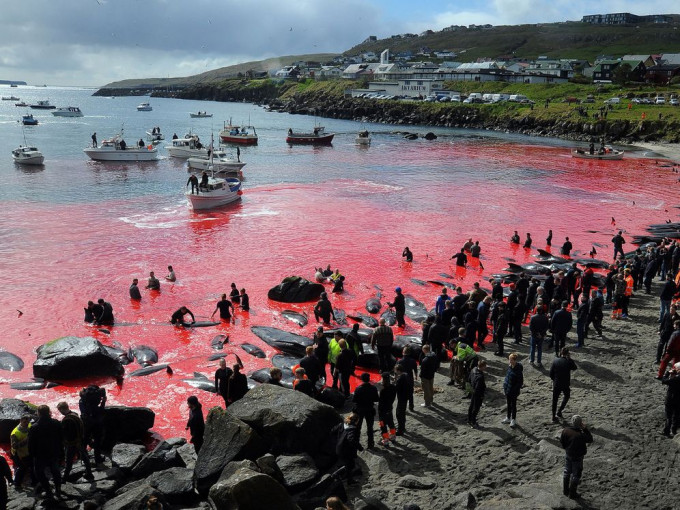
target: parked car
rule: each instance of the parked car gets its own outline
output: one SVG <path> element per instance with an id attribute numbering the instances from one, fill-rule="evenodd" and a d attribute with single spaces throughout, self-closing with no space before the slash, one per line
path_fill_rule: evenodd
<path id="1" fill-rule="evenodd" d="M 620 104 L 621 100 L 619 97 L 613 97 L 604 101 L 605 104 Z"/>
<path id="2" fill-rule="evenodd" d="M 676 98 L 673 98 L 669 100 L 669 105 L 674 106 L 678 106 L 680 105 L 680 101 Z"/>
<path id="3" fill-rule="evenodd" d="M 658 97 L 656 97 L 655 102 L 656 105 L 664 105 L 666 102 L 664 97 L 660 96 Z"/>
<path id="4" fill-rule="evenodd" d="M 589 95 L 585 98 L 587 99 L 582 100 L 582 103 L 594 103 L 595 101 L 594 97 L 591 95 Z"/>

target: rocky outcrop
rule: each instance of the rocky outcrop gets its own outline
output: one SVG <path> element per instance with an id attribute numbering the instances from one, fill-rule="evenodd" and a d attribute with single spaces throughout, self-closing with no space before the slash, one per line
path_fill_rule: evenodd
<path id="1" fill-rule="evenodd" d="M 12 430 L 18 425 L 21 417 L 26 414 L 36 416 L 36 406 L 32 406 L 22 400 L 9 398 L 5 398 L 0 401 L 0 442 L 5 443 L 9 443 Z"/>
<path id="2" fill-rule="evenodd" d="M 319 471 L 310 455 L 306 454 L 288 456 L 282 455 L 275 460 L 284 477 L 284 487 L 293 493 L 298 492 L 310 486 L 316 479 L 319 475 Z"/>
<path id="3" fill-rule="evenodd" d="M 135 478 L 142 478 L 147 476 L 154 472 L 173 467 L 185 467 L 183 460 L 177 451 L 171 444 L 166 441 L 162 441 L 151 451 L 144 455 L 136 465 L 131 469 L 131 475 Z"/>
<path id="4" fill-rule="evenodd" d="M 298 510 L 297 506 L 281 484 L 271 477 L 259 471 L 256 465 L 251 462 L 233 462 L 226 466 L 218 481 L 210 489 L 209 495 L 216 508 L 246 510 L 260 510 L 266 508 L 274 508 L 278 510 Z"/>
<path id="5" fill-rule="evenodd" d="M 144 407 L 109 406 L 105 408 L 104 415 L 105 443 L 105 449 L 110 450 L 115 444 L 128 442 L 138 440 L 144 440 L 148 434 L 149 430 L 153 428 L 155 420 L 155 414 L 151 409 Z"/>
<path id="6" fill-rule="evenodd" d="M 232 406 L 228 412 L 220 408 L 211 408 L 206 421 L 205 440 L 197 458 L 194 473 L 197 487 L 200 493 L 206 493 L 211 485 L 219 478 L 222 471 L 229 462 L 246 459 L 255 460 L 267 451 L 265 443 L 258 433 L 232 413 Z M 242 399 L 242 401 L 249 402 L 250 398 Z M 292 393 L 290 390 L 283 390 Z"/>
<path id="7" fill-rule="evenodd" d="M 299 303 L 311 301 L 318 299 L 320 294 L 326 290 L 322 284 L 311 282 L 299 276 L 292 276 L 284 278 L 280 284 L 270 289 L 268 293 L 268 298 L 275 301 L 289 303 Z"/>
<path id="8" fill-rule="evenodd" d="M 82 379 L 89 376 L 106 376 L 117 377 L 122 375 L 124 370 L 120 360 L 112 357 L 99 341 L 91 337 L 76 337 L 70 336 L 56 339 L 41 346 L 37 349 L 37 359 L 33 366 L 34 377 L 50 380 L 61 380 Z"/>
<path id="9" fill-rule="evenodd" d="M 331 444 L 330 431 L 335 425 L 341 422 L 341 417 L 333 408 L 308 397 L 300 392 L 292 391 L 273 385 L 266 384 L 250 390 L 248 398 L 238 401 L 229 407 L 229 412 L 235 417 L 250 425 L 265 441 L 269 447 L 269 451 L 275 455 L 284 453 L 293 454 L 307 452 L 314 458 L 317 465 L 321 467 L 331 459 L 331 463 L 335 460 L 334 444 Z"/>

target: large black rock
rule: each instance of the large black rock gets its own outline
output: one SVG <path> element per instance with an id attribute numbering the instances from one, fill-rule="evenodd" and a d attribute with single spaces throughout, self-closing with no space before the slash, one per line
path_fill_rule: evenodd
<path id="1" fill-rule="evenodd" d="M 25 414 L 36 415 L 36 406 L 32 406 L 22 400 L 9 398 L 5 398 L 0 401 L 0 443 L 9 443 L 12 430 L 18 425 L 21 417 Z"/>
<path id="2" fill-rule="evenodd" d="M 259 510 L 267 508 L 281 510 L 299 510 L 297 506 L 281 484 L 271 477 L 258 471 L 256 465 L 246 462 L 231 462 L 224 470 L 219 479 L 210 489 L 209 496 L 217 509 Z"/>
<path id="3" fill-rule="evenodd" d="M 290 303 L 299 303 L 311 301 L 318 299 L 321 293 L 325 291 L 324 285 L 317 283 L 313 283 L 299 276 L 292 276 L 283 279 L 281 283 L 275 287 L 271 288 L 268 293 L 268 298 L 275 301 Z"/>
<path id="4" fill-rule="evenodd" d="M 254 460 L 266 453 L 266 444 L 257 432 L 247 424 L 232 415 L 230 405 L 229 412 L 217 407 L 210 410 L 206 422 L 204 443 L 198 455 L 194 470 L 194 475 L 198 491 L 204 494 L 216 482 L 228 462 L 246 459 Z M 249 391 L 242 400 L 248 400 Z M 289 389 L 284 391 L 292 393 Z"/>
<path id="5" fill-rule="evenodd" d="M 341 422 L 341 417 L 333 408 L 308 397 L 300 392 L 293 391 L 274 385 L 264 384 L 250 390 L 246 396 L 229 407 L 229 412 L 252 427 L 269 444 L 271 453 L 278 455 L 284 453 L 292 454 L 305 452 L 310 454 L 321 468 L 323 463 L 319 462 L 319 457 L 334 456 L 335 451 L 329 452 L 329 443 L 330 431 L 336 424 Z"/>
<path id="6" fill-rule="evenodd" d="M 70 336 L 56 339 L 39 347 L 37 351 L 37 359 L 33 366 L 33 376 L 49 380 L 63 380 L 80 379 L 91 376 L 108 376 L 117 377 L 123 375 L 124 369 L 119 359 L 113 358 L 100 342 L 91 337 L 76 337 Z"/>
<path id="7" fill-rule="evenodd" d="M 155 414 L 150 408 L 142 407 L 111 406 L 105 408 L 104 415 L 104 446 L 107 451 L 111 450 L 115 444 L 145 439 L 148 433 L 149 429 L 153 428 L 155 420 Z"/>
<path id="8" fill-rule="evenodd" d="M 134 478 L 140 478 L 145 477 L 154 472 L 174 467 L 186 467 L 183 460 L 175 448 L 171 444 L 166 441 L 162 441 L 150 452 L 146 453 L 132 469 L 131 473 Z"/>

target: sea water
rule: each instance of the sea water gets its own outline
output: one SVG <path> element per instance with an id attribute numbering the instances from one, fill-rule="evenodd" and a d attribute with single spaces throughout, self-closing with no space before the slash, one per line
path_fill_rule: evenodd
<path id="1" fill-rule="evenodd" d="M 628 240 L 651 223 L 677 219 L 678 176 L 663 160 L 628 151 L 623 161 L 588 161 L 570 158 L 571 143 L 478 131 L 369 124 L 267 112 L 256 105 L 151 98 L 152 113 L 135 110 L 144 97 L 93 97 L 93 90 L 19 87 L 10 91 L 28 103 L 44 98 L 59 106 L 80 106 L 84 118 L 59 118 L 46 111 L 34 110 L 39 126 L 22 128 L 17 121 L 25 110 L 8 101 L 0 101 L 0 278 L 0 347 L 21 357 L 27 365 L 21 372 L 0 372 L 0 395 L 53 405 L 62 400 L 76 405 L 78 390 L 91 381 L 105 386 L 110 403 L 149 407 L 157 413 L 155 431 L 164 436 L 183 434 L 189 395 L 196 394 L 207 409 L 223 402 L 218 396 L 192 388 L 181 380 L 200 372 L 211 378 L 217 366 L 209 342 L 217 333 L 230 335 L 224 351 L 240 355 L 247 374 L 271 363 L 246 354 L 239 346 L 242 342 L 260 346 L 270 358 L 276 352 L 249 331 L 252 325 L 272 326 L 310 336 L 315 329 L 311 303 L 288 305 L 268 301 L 267 290 L 289 275 L 313 278 L 315 267 L 330 265 L 346 276 L 345 293 L 329 296 L 335 308 L 365 313 L 364 302 L 381 291 L 383 305 L 393 298 L 395 285 L 432 307 L 441 287 L 416 285 L 411 279 L 448 281 L 468 289 L 476 280 L 488 287 L 487 279 L 513 261 L 526 264 L 537 252 L 508 243 L 513 231 L 532 234 L 535 248 L 544 248 L 548 229 L 553 229 L 553 253 L 569 235 L 576 255 L 586 257 L 594 245 L 600 259 L 611 260 L 611 237 L 620 229 Z M 41 391 L 14 391 L 8 383 L 30 380 L 37 346 L 66 335 L 93 336 L 106 345 L 148 345 L 158 349 L 160 362 L 170 363 L 175 373 L 158 372 L 146 377 L 125 378 L 121 386 L 109 379 L 64 381 L 61 386 Z M 258 146 L 240 148 L 245 178 L 241 202 L 202 214 L 189 210 L 184 193 L 188 176 L 185 161 L 168 157 L 164 148 L 175 132 L 180 137 L 191 130 L 207 143 L 231 117 L 234 124 L 254 124 L 259 136 Z M 95 131 L 100 141 L 122 131 L 129 145 L 158 125 L 167 138 L 159 146 L 160 161 L 140 163 L 91 162 L 82 151 Z M 234 324 L 189 330 L 168 326 L 170 314 L 184 304 L 201 320 L 206 320 L 231 282 L 248 290 L 251 312 L 236 311 Z M 111 326 L 109 335 L 83 322 L 83 306 L 101 297 L 113 305 L 116 321 L 129 325 Z M 336 135 L 331 147 L 287 146 L 286 130 L 310 130 L 319 122 Z M 43 151 L 46 163 L 39 168 L 13 164 L 10 151 L 25 141 Z M 449 259 L 470 238 L 480 241 L 483 255 L 466 269 L 456 268 Z M 305 311 L 312 320 L 302 329 L 280 316 L 283 309 Z M 406 129 L 417 133 L 436 132 L 438 140 L 405 140 L 397 131 Z M 150 270 L 162 279 L 160 294 L 153 294 L 143 289 Z M 130 301 L 127 288 L 135 277 L 140 279 L 142 303 Z M 369 148 L 353 142 L 359 129 L 368 129 L 373 139 Z M 404 263 L 400 254 L 407 245 L 414 254 L 413 264 Z M 403 334 L 419 334 L 420 326 L 408 319 Z M 176 283 L 162 281 L 169 264 L 177 274 Z M 190 111 L 213 112 L 213 118 L 190 119 Z"/>

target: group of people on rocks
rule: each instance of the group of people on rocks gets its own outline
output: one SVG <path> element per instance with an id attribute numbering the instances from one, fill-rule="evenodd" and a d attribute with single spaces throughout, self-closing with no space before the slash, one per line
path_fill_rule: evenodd
<path id="1" fill-rule="evenodd" d="M 26 414 L 21 417 L 19 423 L 10 433 L 10 454 L 15 469 L 14 476 L 5 477 L 18 491 L 22 489 L 28 477 L 32 486 L 38 486 L 48 499 L 61 498 L 62 482 L 68 480 L 76 457 L 83 463 L 85 470 L 84 478 L 89 481 L 94 481 L 91 461 L 87 449 L 88 445 L 93 449 L 95 465 L 101 465 L 104 460 L 102 451 L 104 434 L 104 416 L 106 400 L 106 391 L 98 386 L 90 385 L 80 391 L 79 407 L 80 415 L 70 409 L 67 402 L 59 402 L 56 407 L 62 417 L 61 421 L 52 418 L 52 411 L 48 405 L 38 405 L 36 415 Z M 0 497 L 0 503 L 6 503 L 6 487 L 3 482 L 0 486 L 4 491 L 5 500 Z M 51 475 L 54 491 L 48 479 L 47 472 Z M 4 467 L 0 461 L 0 471 L 4 471 Z M 64 472 L 60 470 L 64 464 Z"/>

